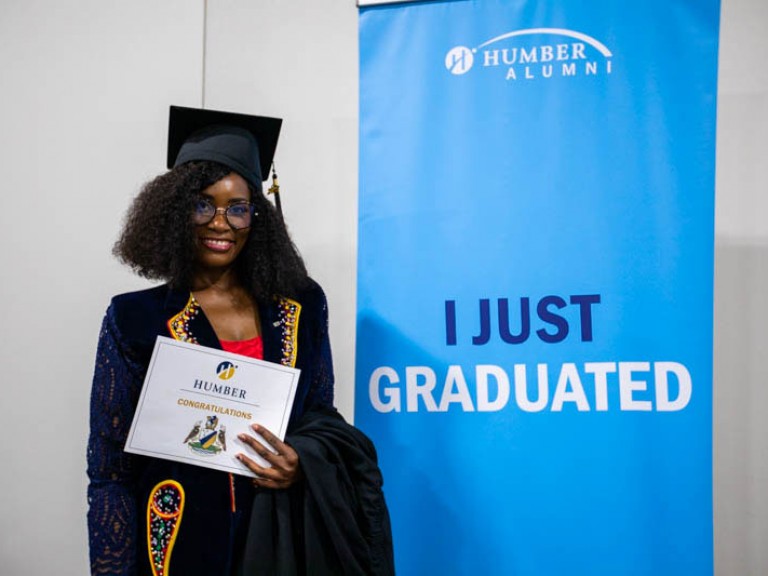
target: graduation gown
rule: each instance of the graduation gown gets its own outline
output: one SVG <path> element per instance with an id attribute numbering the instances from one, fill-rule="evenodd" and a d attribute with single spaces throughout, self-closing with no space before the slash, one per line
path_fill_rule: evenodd
<path id="1" fill-rule="evenodd" d="M 306 503 L 305 493 L 321 489 L 303 463 L 318 459 L 311 451 L 297 448 L 305 479 L 287 491 L 256 490 L 248 478 L 199 467 L 126 453 L 123 449 L 156 337 L 162 335 L 215 348 L 222 348 L 210 324 L 190 293 L 163 286 L 116 296 L 108 308 L 101 328 L 91 400 L 91 432 L 88 448 L 89 538 L 92 574 L 159 575 L 169 576 L 226 575 L 242 569 L 243 550 L 256 551 L 255 538 L 245 539 L 248 532 L 261 535 L 279 527 L 270 521 L 259 525 L 264 516 L 251 516 L 254 505 L 262 511 L 264 501 L 286 497 Z M 333 372 L 327 328 L 327 303 L 321 288 L 314 283 L 294 299 L 278 297 L 259 305 L 265 359 L 302 369 L 288 430 L 299 447 L 307 420 L 316 424 L 343 421 L 333 408 Z M 353 545 L 360 562 L 391 562 L 391 537 L 373 445 L 360 450 L 357 465 L 374 471 L 361 486 L 379 499 L 381 508 L 366 521 L 354 488 L 346 500 L 352 515 L 363 519 L 360 531 L 363 541 Z M 307 568 L 305 560 L 314 556 L 306 550 L 329 535 L 317 532 L 317 526 L 307 535 L 302 509 L 294 503 L 290 552 L 298 558 L 293 573 L 326 573 Z M 271 567 L 263 571 L 251 562 L 250 574 L 275 574 Z M 361 433 L 345 423 L 347 432 L 365 444 Z M 383 544 L 386 552 L 369 554 L 367 537 L 373 549 Z M 323 488 L 331 493 L 339 486 L 332 482 Z M 323 414 L 319 420 L 307 415 L 315 413 Z M 290 548 L 282 546 L 281 559 Z M 370 520 L 373 529 L 362 526 Z"/>
<path id="2" fill-rule="evenodd" d="M 305 479 L 284 491 L 260 490 L 255 495 L 242 568 L 237 572 L 238 576 L 259 575 L 298 576 L 386 576 L 394 574 L 393 550 L 389 517 L 382 489 L 383 483 L 372 442 L 361 432 L 347 423 L 335 410 L 315 407 L 306 412 L 286 440 L 297 451 Z"/>

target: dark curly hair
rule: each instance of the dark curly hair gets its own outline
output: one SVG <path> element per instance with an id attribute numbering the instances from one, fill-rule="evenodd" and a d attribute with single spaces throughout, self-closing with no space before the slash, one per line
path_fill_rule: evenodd
<path id="1" fill-rule="evenodd" d="M 231 169 L 215 162 L 202 161 L 183 164 L 145 184 L 128 211 L 121 234 L 113 249 L 113 254 L 137 273 L 146 278 L 165 281 L 177 288 L 188 288 L 191 282 L 195 263 L 194 225 L 190 217 L 199 194 L 206 188 L 231 173 Z M 309 282 L 304 262 L 290 238 L 282 219 L 269 200 L 249 184 L 252 200 L 258 213 L 249 234 L 247 242 L 235 263 L 241 281 L 256 299 L 261 300 L 277 295 L 293 297 Z"/>

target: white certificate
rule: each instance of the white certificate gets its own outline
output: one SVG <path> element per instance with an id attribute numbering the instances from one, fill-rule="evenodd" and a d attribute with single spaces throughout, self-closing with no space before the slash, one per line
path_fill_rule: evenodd
<path id="1" fill-rule="evenodd" d="M 253 477 L 253 473 L 234 457 L 241 451 L 265 467 L 270 465 L 237 438 L 240 433 L 254 434 L 249 424 L 259 423 L 283 440 L 286 431 L 301 370 L 219 350 L 178 341 L 161 336 L 157 339 L 125 447 L 128 452 L 187 463 Z"/>

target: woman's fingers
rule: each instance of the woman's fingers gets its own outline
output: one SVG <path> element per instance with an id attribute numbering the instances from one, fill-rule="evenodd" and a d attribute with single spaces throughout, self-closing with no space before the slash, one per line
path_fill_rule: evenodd
<path id="1" fill-rule="evenodd" d="M 240 434 L 238 438 L 260 456 L 273 465 L 278 463 L 280 456 L 268 448 L 255 437 L 244 434 Z"/>
<path id="2" fill-rule="evenodd" d="M 237 437 L 245 444 L 270 464 L 270 467 L 261 466 L 251 458 L 242 453 L 237 455 L 238 460 L 242 463 L 251 471 L 259 477 L 253 480 L 255 485 L 271 488 L 285 488 L 291 485 L 299 478 L 300 472 L 298 456 L 291 446 L 283 442 L 270 431 L 262 426 L 255 424 L 251 428 L 270 446 L 266 446 L 255 437 L 245 434 L 241 434 Z"/>
<path id="3" fill-rule="evenodd" d="M 285 477 L 274 468 L 264 468 L 251 459 L 241 454 L 236 457 L 258 477 L 252 479 L 254 485 L 265 488 L 278 489 L 288 488 L 294 481 Z"/>
<path id="4" fill-rule="evenodd" d="M 282 476 L 280 472 L 273 467 L 264 467 L 260 465 L 254 460 L 243 454 L 238 454 L 236 458 L 248 468 L 248 469 L 261 478 L 276 481 L 282 480 Z"/>
<path id="5" fill-rule="evenodd" d="M 288 446 L 283 442 L 268 429 L 258 424 L 254 424 L 250 427 L 265 440 L 269 445 L 273 447 L 278 454 L 284 454 Z"/>

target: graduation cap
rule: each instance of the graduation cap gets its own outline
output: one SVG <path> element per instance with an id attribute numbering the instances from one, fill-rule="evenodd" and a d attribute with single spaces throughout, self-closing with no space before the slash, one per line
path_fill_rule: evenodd
<path id="1" fill-rule="evenodd" d="M 170 106 L 167 168 L 172 168 L 191 161 L 207 160 L 221 163 L 239 174 L 260 192 L 262 191 L 262 181 L 268 177 L 275 151 L 282 122 L 282 119 L 241 114 L 221 111 Z"/>

